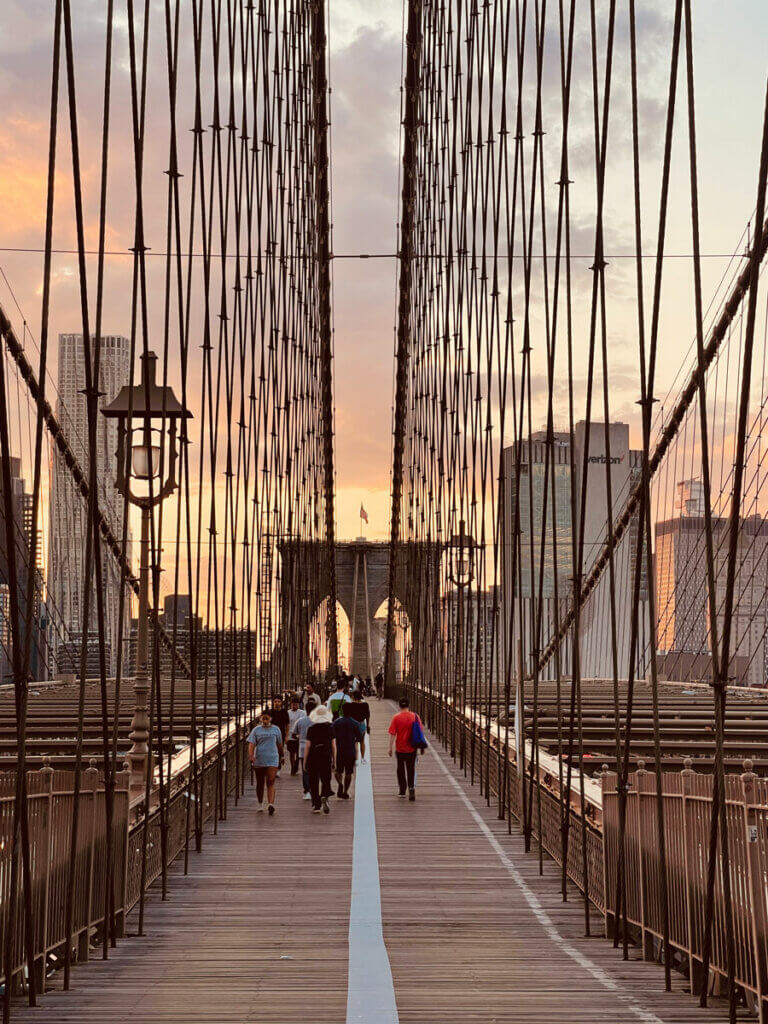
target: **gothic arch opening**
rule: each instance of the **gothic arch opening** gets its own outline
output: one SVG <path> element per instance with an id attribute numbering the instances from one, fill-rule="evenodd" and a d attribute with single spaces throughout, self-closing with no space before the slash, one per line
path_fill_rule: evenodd
<path id="1" fill-rule="evenodd" d="M 309 623 L 309 653 L 312 677 L 318 681 L 324 678 L 330 664 L 327 635 L 327 627 L 329 604 L 329 599 L 325 598 L 317 608 Z M 336 601 L 336 610 L 339 659 L 340 666 L 347 672 L 349 665 L 349 655 L 351 639 L 351 629 L 349 617 L 341 603 Z"/>
<path id="2" fill-rule="evenodd" d="M 410 619 L 402 603 L 395 596 L 394 601 L 394 645 L 393 649 L 395 682 L 399 683 L 409 674 L 411 661 L 412 647 L 412 629 Z M 383 667 L 385 654 L 387 617 L 388 613 L 388 598 L 380 603 L 374 615 L 377 657 L 376 662 L 376 671 Z"/>

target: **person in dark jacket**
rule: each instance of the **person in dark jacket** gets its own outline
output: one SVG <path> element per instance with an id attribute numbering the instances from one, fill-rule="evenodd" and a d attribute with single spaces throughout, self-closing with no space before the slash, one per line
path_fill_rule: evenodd
<path id="1" fill-rule="evenodd" d="M 356 691 L 353 695 L 352 703 L 344 706 L 344 714 L 362 725 L 363 729 L 360 741 L 360 749 L 361 763 L 365 763 L 365 740 L 366 734 L 370 732 L 370 708 L 368 703 L 363 700 L 363 696 L 360 691 Z"/>
<path id="2" fill-rule="evenodd" d="M 354 706 L 354 702 L 342 705 L 340 717 L 333 722 L 333 732 L 336 744 L 335 776 L 337 784 L 337 796 L 341 799 L 349 799 L 349 790 L 354 772 L 357 753 L 357 744 L 364 740 L 365 732 L 365 727 L 363 723 L 355 720 L 350 713 Z"/>
<path id="3" fill-rule="evenodd" d="M 331 782 L 332 769 L 336 754 L 336 748 L 332 725 L 332 713 L 328 707 L 322 705 L 313 711 L 310 717 L 312 724 L 307 733 L 305 743 L 304 763 L 308 772 L 312 802 L 313 813 L 329 813 L 328 798 L 332 795 Z"/>
<path id="4" fill-rule="evenodd" d="M 285 709 L 282 696 L 277 696 L 273 697 L 272 704 L 270 711 L 272 725 L 276 726 L 281 730 L 282 740 L 285 743 L 289 728 L 289 724 L 290 720 L 288 711 Z"/>

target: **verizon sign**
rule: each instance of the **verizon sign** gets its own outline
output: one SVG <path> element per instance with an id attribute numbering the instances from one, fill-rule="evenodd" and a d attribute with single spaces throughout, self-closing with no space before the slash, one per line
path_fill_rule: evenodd
<path id="1" fill-rule="evenodd" d="M 604 464 L 608 463 L 612 465 L 617 465 L 623 463 L 626 454 L 619 456 L 613 456 L 609 459 L 605 454 L 590 456 L 588 458 L 588 462 L 594 464 Z"/>

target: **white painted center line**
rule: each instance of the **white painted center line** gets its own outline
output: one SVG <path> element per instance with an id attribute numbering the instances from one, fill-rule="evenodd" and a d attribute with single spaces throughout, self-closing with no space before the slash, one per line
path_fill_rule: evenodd
<path id="1" fill-rule="evenodd" d="M 352 884 L 348 940 L 349 948 L 347 1024 L 400 1024 L 389 958 L 383 937 L 379 870 L 371 767 L 368 763 L 357 765 L 354 798 L 354 828 Z"/>

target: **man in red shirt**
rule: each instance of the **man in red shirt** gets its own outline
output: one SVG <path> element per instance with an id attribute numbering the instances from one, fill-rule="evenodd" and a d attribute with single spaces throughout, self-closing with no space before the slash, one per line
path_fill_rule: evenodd
<path id="1" fill-rule="evenodd" d="M 409 702 L 407 698 L 402 698 L 399 702 L 400 710 L 391 720 L 388 732 L 390 737 L 388 754 L 391 758 L 395 750 L 397 762 L 397 776 L 400 798 L 405 798 L 407 789 L 410 802 L 415 800 L 415 765 L 417 754 L 417 750 L 411 742 L 413 724 L 417 717 L 414 712 L 409 710 Z"/>

